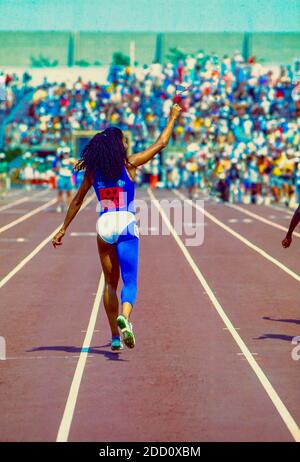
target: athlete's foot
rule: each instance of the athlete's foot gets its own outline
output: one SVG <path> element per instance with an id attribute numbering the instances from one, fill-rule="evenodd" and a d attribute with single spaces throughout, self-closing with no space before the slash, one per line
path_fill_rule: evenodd
<path id="1" fill-rule="evenodd" d="M 114 351 L 119 351 L 123 349 L 124 347 L 122 342 L 120 338 L 120 336 L 112 336 L 111 345 L 111 350 Z"/>
<path id="2" fill-rule="evenodd" d="M 129 322 L 123 314 L 122 314 L 118 316 L 117 321 L 118 325 L 121 330 L 123 336 L 123 340 L 125 344 L 128 348 L 134 348 L 135 344 L 135 336 L 134 336 L 132 323 Z"/>

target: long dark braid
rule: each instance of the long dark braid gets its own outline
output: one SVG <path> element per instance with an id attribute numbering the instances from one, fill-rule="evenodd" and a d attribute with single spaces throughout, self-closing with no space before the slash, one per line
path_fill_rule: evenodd
<path id="1" fill-rule="evenodd" d="M 74 169 L 78 171 L 81 170 L 86 170 L 87 173 L 93 175 L 98 171 L 104 179 L 116 179 L 121 175 L 123 167 L 126 162 L 127 157 L 127 153 L 122 141 L 123 134 L 121 129 L 117 127 L 108 127 L 102 132 L 97 133 L 87 144 L 81 153 L 80 158 Z"/>

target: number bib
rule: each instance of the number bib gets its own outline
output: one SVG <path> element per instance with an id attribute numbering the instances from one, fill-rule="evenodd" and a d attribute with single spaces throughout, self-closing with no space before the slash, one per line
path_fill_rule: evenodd
<path id="1" fill-rule="evenodd" d="M 116 209 L 124 207 L 125 203 L 124 198 L 124 192 L 122 187 L 112 187 L 110 188 L 100 188 L 99 191 L 100 198 L 103 209 L 105 209 L 109 210 Z"/>

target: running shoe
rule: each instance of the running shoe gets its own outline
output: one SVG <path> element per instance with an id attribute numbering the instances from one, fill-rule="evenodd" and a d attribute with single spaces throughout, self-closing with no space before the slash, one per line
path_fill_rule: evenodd
<path id="1" fill-rule="evenodd" d="M 118 316 L 117 321 L 118 325 L 121 330 L 123 336 L 123 340 L 125 344 L 128 348 L 134 348 L 135 344 L 135 336 L 134 336 L 132 323 L 129 322 L 124 315 L 122 315 L 122 314 Z"/>
<path id="2" fill-rule="evenodd" d="M 116 351 L 122 350 L 124 347 L 122 342 L 120 338 L 120 336 L 113 336 L 111 342 L 111 350 Z"/>

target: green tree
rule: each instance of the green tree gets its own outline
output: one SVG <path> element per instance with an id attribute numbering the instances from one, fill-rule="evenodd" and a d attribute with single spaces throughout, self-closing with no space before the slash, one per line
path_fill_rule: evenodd
<path id="1" fill-rule="evenodd" d="M 86 67 L 90 66 L 90 63 L 87 61 L 82 59 L 82 60 L 75 61 L 75 65 L 82 67 Z"/>
<path id="2" fill-rule="evenodd" d="M 115 52 L 114 54 L 113 52 L 112 63 L 115 65 L 122 65 L 127 66 L 130 64 L 130 60 L 129 56 L 126 55 L 121 52 Z"/>
<path id="3" fill-rule="evenodd" d="M 166 56 L 166 57 L 170 63 L 175 64 L 181 59 L 183 60 L 187 57 L 187 53 L 177 47 L 171 47 L 170 49 L 169 47 L 169 52 Z"/>
<path id="4" fill-rule="evenodd" d="M 50 67 L 54 67 L 58 66 L 59 62 L 57 59 L 51 61 L 50 59 L 45 56 L 41 54 L 40 54 L 38 58 L 33 56 L 30 57 L 31 61 L 31 67 L 39 68 Z"/>

